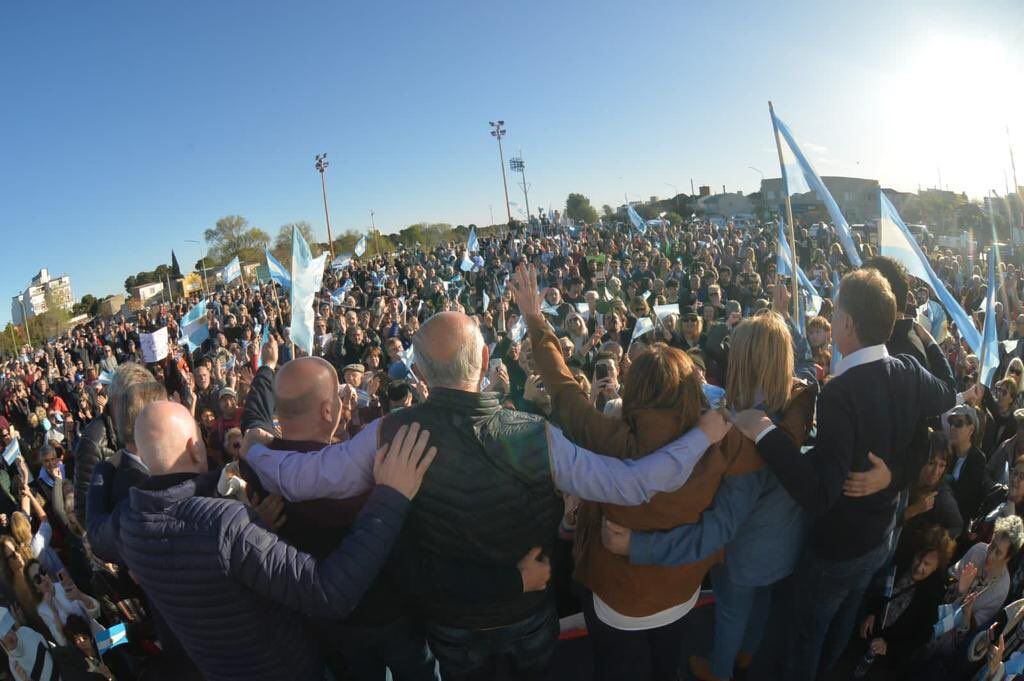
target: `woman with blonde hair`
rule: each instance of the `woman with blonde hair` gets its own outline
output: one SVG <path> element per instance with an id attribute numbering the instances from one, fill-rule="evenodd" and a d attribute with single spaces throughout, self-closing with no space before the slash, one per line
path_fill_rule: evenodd
<path id="1" fill-rule="evenodd" d="M 640 567 L 608 551 L 600 541 L 602 517 L 642 530 L 666 530 L 681 524 L 696 522 L 711 503 L 721 482 L 733 464 L 732 450 L 712 446 L 694 467 L 685 485 L 674 492 L 655 495 L 647 504 L 627 507 L 584 501 L 579 510 L 574 540 L 575 580 L 587 589 L 582 603 L 595 658 L 595 668 L 598 679 L 674 679 L 681 661 L 682 619 L 696 604 L 703 578 L 720 556 L 719 552 L 684 565 L 669 567 Z M 554 419 L 563 426 L 565 435 L 577 444 L 605 455 L 626 459 L 639 459 L 704 421 L 721 417 L 708 412 L 700 375 L 687 353 L 658 342 L 637 355 L 622 380 L 621 411 L 616 418 L 607 418 L 590 401 L 566 365 L 556 337 L 542 316 L 534 271 L 520 268 L 512 282 L 517 302 L 527 322 L 535 367 L 550 397 Z"/>
<path id="2" fill-rule="evenodd" d="M 33 558 L 30 552 L 19 546 L 15 540 L 9 535 L 0 535 L 0 550 L 3 556 L 4 575 L 8 583 L 12 588 L 24 615 L 27 625 L 40 632 L 46 631 L 46 627 L 37 611 L 35 598 L 32 590 L 24 574 L 25 567 Z"/>
<path id="3" fill-rule="evenodd" d="M 735 460 L 708 510 L 695 522 L 667 531 L 632 531 L 607 522 L 603 538 L 610 551 L 627 556 L 634 565 L 689 565 L 725 550 L 726 561 L 710 570 L 716 598 L 714 644 L 710 659 L 690 657 L 690 670 L 700 680 L 730 679 L 735 666 L 746 669 L 761 640 L 769 610 L 772 586 L 793 572 L 804 541 L 807 526 L 805 513 L 786 491 L 758 453 L 754 443 L 734 428 L 720 444 L 724 452 L 735 452 Z M 734 412 L 754 408 L 766 411 L 798 444 L 805 440 L 811 421 L 815 391 L 793 378 L 794 368 L 791 334 L 785 321 L 775 312 L 766 312 L 740 323 L 732 332 L 726 387 L 728 405 Z"/>

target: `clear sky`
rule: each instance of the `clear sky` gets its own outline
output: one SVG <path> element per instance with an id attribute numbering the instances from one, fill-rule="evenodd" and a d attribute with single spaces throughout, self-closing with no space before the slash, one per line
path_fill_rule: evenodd
<path id="1" fill-rule="evenodd" d="M 1002 192 L 1009 165 L 1005 127 L 1010 125 L 1024 182 L 1024 7 L 1020 0 L 961 2 L 616 2 L 603 1 L 435 2 L 77 2 L 73 1 L 0 3 L 0 229 L 4 257 L 0 273 L 0 325 L 10 319 L 10 299 L 41 266 L 72 275 L 75 296 L 121 292 L 125 276 L 167 262 L 174 247 L 184 268 L 200 257 L 199 247 L 187 243 L 225 214 L 241 214 L 273 235 L 283 223 L 306 218 L 325 237 L 319 180 L 312 166 L 314 153 L 329 153 L 328 185 L 334 230 L 368 227 L 370 209 L 385 232 L 420 220 L 485 224 L 504 211 L 496 148 L 486 122 L 506 120 L 506 158 L 520 149 L 527 164 L 531 206 L 560 207 L 571 190 L 587 194 L 596 205 L 689 191 L 690 182 L 753 192 L 761 177 L 779 175 L 766 103 L 771 98 L 822 174 L 863 175 L 904 190 L 941 183 L 978 197 L 992 187 Z M 511 199 L 522 204 L 521 192 L 512 184 Z"/>

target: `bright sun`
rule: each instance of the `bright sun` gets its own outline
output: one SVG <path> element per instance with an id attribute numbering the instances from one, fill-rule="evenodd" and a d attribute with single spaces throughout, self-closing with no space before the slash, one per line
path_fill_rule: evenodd
<path id="1" fill-rule="evenodd" d="M 1002 45 L 985 39 L 948 35 L 932 35 L 917 46 L 909 46 L 906 66 L 887 78 L 882 90 L 879 114 L 884 140 L 881 168 L 886 175 L 893 173 L 893 178 L 882 178 L 883 183 L 923 182 L 928 186 L 935 186 L 941 173 L 942 183 L 953 190 L 966 190 L 970 196 L 979 197 L 993 189 L 1002 194 L 1004 190 L 1004 172 L 1009 175 L 1009 159 L 1006 129 L 1010 128 L 1019 162 L 1024 152 L 1018 142 L 1024 138 L 1024 70 L 1020 53 L 1013 54 Z M 1018 180 L 1024 182 L 1018 167 Z"/>

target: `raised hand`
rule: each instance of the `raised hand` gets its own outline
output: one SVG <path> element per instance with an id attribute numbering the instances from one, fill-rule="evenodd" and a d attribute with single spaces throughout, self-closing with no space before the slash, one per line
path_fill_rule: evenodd
<path id="1" fill-rule="evenodd" d="M 537 276 L 535 267 L 531 265 L 527 268 L 520 263 L 510 281 L 511 288 L 516 302 L 521 312 L 524 316 L 540 317 L 542 305 L 541 295 L 537 288 Z"/>

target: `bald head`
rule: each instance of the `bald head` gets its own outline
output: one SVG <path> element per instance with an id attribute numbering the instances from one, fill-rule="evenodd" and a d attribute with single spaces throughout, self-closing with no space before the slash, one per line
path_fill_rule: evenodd
<path id="1" fill-rule="evenodd" d="M 457 312 L 442 312 L 432 317 L 423 324 L 413 339 L 416 369 L 430 388 L 443 387 L 474 392 L 478 392 L 483 369 L 487 361 L 487 350 L 478 325 L 467 315 Z"/>
<path id="2" fill-rule="evenodd" d="M 284 438 L 292 440 L 312 440 L 330 442 L 340 418 L 339 383 L 336 370 L 330 363 L 319 357 L 302 357 L 286 363 L 277 372 L 274 386 L 276 409 Z"/>
<path id="3" fill-rule="evenodd" d="M 206 450 L 197 425 L 188 409 L 177 403 L 169 401 L 158 401 L 145 405 L 135 422 L 135 435 L 139 454 L 153 476 L 174 473 L 201 473 L 207 470 Z"/>

